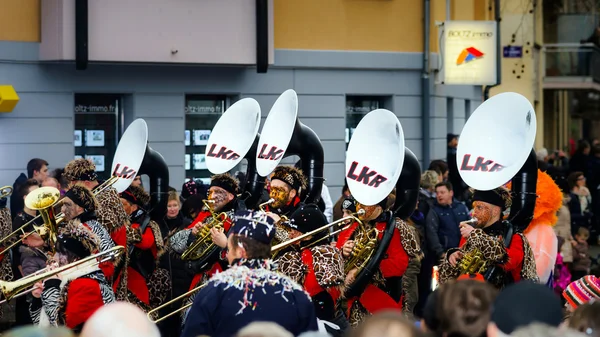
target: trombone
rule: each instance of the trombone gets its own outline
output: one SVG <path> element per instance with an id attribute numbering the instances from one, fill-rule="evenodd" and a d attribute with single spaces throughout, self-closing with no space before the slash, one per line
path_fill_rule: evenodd
<path id="1" fill-rule="evenodd" d="M 17 240 L 1 251 L 0 255 L 5 253 L 15 246 L 21 241 L 36 233 L 38 233 L 44 240 L 49 239 L 53 247 L 56 240 L 57 224 L 63 221 L 64 216 L 57 219 L 54 214 L 54 207 L 60 198 L 60 191 L 53 187 L 48 186 L 44 187 L 41 187 L 29 193 L 25 199 L 25 206 L 30 209 L 35 210 L 40 212 L 40 214 L 32 220 L 22 226 L 5 237 L 0 241 L 0 245 L 19 232 L 23 233 L 21 240 Z M 26 234 L 24 229 L 32 222 L 41 216 L 45 223 L 41 226 L 33 225 L 33 230 Z"/>
<path id="2" fill-rule="evenodd" d="M 17 240 L 1 251 L 0 255 L 4 254 L 24 239 L 37 232 L 43 237 L 48 236 L 48 230 L 44 228 L 46 226 L 35 226 L 33 223 L 41 217 L 44 219 L 44 224 L 47 224 L 46 219 L 42 210 L 38 209 L 41 213 L 19 228 L 0 240 L 0 246 L 1 246 L 14 235 L 20 232 L 25 236 L 21 240 Z M 92 192 L 95 197 L 106 190 L 117 182 L 120 177 L 113 175 L 107 180 L 95 187 Z M 54 207 L 59 206 L 62 202 L 62 198 L 60 201 L 60 191 L 55 189 L 58 193 L 58 197 L 52 205 L 52 209 L 47 211 L 46 214 L 52 213 L 52 217 L 55 218 L 55 223 L 58 224 L 64 220 L 64 214 L 60 213 L 54 216 Z M 0 198 L 9 196 L 12 192 L 12 189 L 9 185 L 4 187 L 0 188 Z M 27 233 L 23 230 L 30 225 L 33 225 L 35 230 Z M 35 192 L 46 187 L 43 187 L 33 192 Z M 51 206 L 45 206 L 44 210 Z M 31 207 L 27 207 L 31 209 L 36 209 Z"/>
<path id="3" fill-rule="evenodd" d="M 152 318 L 155 313 L 164 308 L 170 305 L 175 302 L 185 298 L 190 295 L 200 290 L 205 287 L 209 283 L 205 283 L 163 304 L 149 311 L 147 314 L 148 319 L 153 323 L 157 323 L 166 319 L 180 312 L 185 310 L 193 305 L 193 303 L 189 303 L 185 305 L 178 309 L 177 309 L 162 317 L 155 319 Z"/>
<path id="4" fill-rule="evenodd" d="M 345 222 L 347 220 L 353 220 L 357 222 L 362 226 L 362 221 L 357 217 L 365 214 L 364 209 L 361 209 L 356 212 L 350 215 L 334 221 L 314 230 L 301 235 L 295 238 L 276 245 L 272 247 L 271 252 L 275 252 L 295 243 L 303 240 L 308 237 L 312 236 L 335 225 L 339 223 Z M 323 240 L 332 236 L 348 228 L 349 228 L 350 224 L 334 232 L 330 233 L 324 237 L 311 244 L 312 245 Z"/>
<path id="5" fill-rule="evenodd" d="M 28 278 L 33 277 L 40 274 L 45 272 L 48 271 L 48 267 L 46 267 L 22 278 L 19 280 L 25 280 Z M 28 294 L 32 292 L 37 288 L 33 287 L 25 291 L 21 292 L 13 297 L 13 299 L 16 298 L 18 298 Z M 8 302 L 8 300 L 7 299 L 3 299 L 0 303 L 1 304 Z"/>
<path id="6" fill-rule="evenodd" d="M 90 256 L 58 268 L 33 276 L 29 276 L 23 279 L 10 282 L 4 281 L 0 281 L 0 290 L 7 301 L 9 301 L 25 289 L 41 281 L 70 269 L 80 266 L 100 257 L 107 255 L 104 259 L 95 262 L 94 264 L 98 264 L 107 260 L 116 258 L 120 254 L 124 253 L 125 249 L 123 246 L 116 246 L 107 250 Z"/>
<path id="7" fill-rule="evenodd" d="M 5 186 L 0 188 L 0 199 L 3 198 L 9 197 L 12 193 L 13 192 L 13 188 L 10 186 Z"/>

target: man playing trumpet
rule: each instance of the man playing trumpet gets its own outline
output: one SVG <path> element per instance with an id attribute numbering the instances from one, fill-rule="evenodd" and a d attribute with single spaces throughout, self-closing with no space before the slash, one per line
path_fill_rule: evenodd
<path id="1" fill-rule="evenodd" d="M 521 233 L 514 233 L 507 242 L 508 228 L 503 220 L 503 212 L 512 205 L 512 199 L 509 190 L 503 187 L 499 187 L 489 191 L 475 191 L 473 197 L 473 214 L 477 221 L 474 227 L 464 222 L 460 223 L 461 240 L 459 248 L 451 249 L 447 251 L 440 265 L 439 272 L 440 285 L 463 274 L 483 274 L 487 281 L 500 289 L 509 284 L 523 280 L 531 280 L 537 282 L 538 277 L 533 253 L 525 236 Z"/>

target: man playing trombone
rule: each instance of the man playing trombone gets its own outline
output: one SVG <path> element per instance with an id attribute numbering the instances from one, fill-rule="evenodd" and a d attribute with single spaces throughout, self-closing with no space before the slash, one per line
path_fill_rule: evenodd
<path id="1" fill-rule="evenodd" d="M 98 262 L 94 260 L 63 272 L 36 284 L 36 290 L 32 293 L 35 298 L 30 307 L 32 319 L 36 325 L 45 326 L 55 326 L 64 325 L 76 331 L 80 331 L 83 325 L 96 310 L 104 305 L 115 301 L 115 296 L 112 287 L 105 277 L 103 272 L 97 266 Z M 60 228 L 56 244 L 56 251 L 50 269 L 67 265 L 90 256 L 94 252 L 99 251 L 99 238 L 86 227 L 76 222 L 71 221 L 67 225 Z"/>
<path id="2" fill-rule="evenodd" d="M 93 191 L 99 206 L 96 213 L 99 222 L 106 228 L 116 245 L 127 247 L 141 241 L 141 235 L 137 232 L 132 230 L 130 225 L 129 218 L 124 209 L 116 189 L 106 183 L 100 184 L 97 177 L 95 165 L 89 160 L 81 158 L 72 161 L 67 164 L 63 175 L 69 183 L 69 187 L 80 184 Z M 115 273 L 112 280 L 118 300 L 128 301 L 127 282 L 127 266 L 129 262 L 129 257 L 126 250 L 124 258 L 121 256 L 114 261 L 115 269 Z"/>

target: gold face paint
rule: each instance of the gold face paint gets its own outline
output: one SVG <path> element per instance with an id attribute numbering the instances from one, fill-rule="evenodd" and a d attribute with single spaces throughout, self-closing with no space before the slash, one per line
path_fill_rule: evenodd
<path id="1" fill-rule="evenodd" d="M 274 202 L 271 204 L 273 208 L 280 208 L 286 205 L 289 198 L 289 191 L 282 187 L 273 187 L 272 185 L 270 192 L 270 198 L 274 199 Z"/>
<path id="2" fill-rule="evenodd" d="M 359 220 L 372 220 L 373 214 L 375 212 L 377 205 L 368 206 L 364 205 L 363 205 L 357 202 L 356 207 L 357 213 L 361 208 L 365 211 L 363 215 L 358 215 Z"/>

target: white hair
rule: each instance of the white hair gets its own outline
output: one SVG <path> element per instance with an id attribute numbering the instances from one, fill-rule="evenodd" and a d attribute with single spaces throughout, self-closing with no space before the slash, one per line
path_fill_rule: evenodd
<path id="1" fill-rule="evenodd" d="M 577 331 L 567 328 L 558 328 L 554 327 L 544 324 L 537 323 L 533 323 L 527 326 L 519 328 L 510 335 L 512 337 L 586 337 L 586 335 Z"/>
<path id="2" fill-rule="evenodd" d="M 136 306 L 130 303 L 124 302 L 116 302 L 102 307 L 93 314 L 84 325 L 81 335 L 81 337 L 161 337 L 160 331 L 154 323 L 150 322 L 146 314 Z"/>
<path id="3" fill-rule="evenodd" d="M 254 322 L 239 330 L 236 337 L 293 337 L 293 334 L 289 332 L 279 325 L 275 323 L 271 322 Z"/>
<path id="4" fill-rule="evenodd" d="M 536 151 L 536 156 L 539 161 L 544 161 L 547 156 L 548 158 L 548 150 L 546 148 L 542 148 Z"/>

